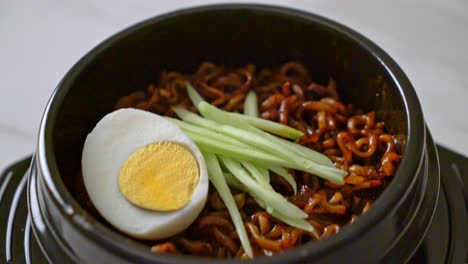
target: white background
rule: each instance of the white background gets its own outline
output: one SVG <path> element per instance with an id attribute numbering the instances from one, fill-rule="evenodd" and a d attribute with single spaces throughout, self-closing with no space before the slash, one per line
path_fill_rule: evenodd
<path id="1" fill-rule="evenodd" d="M 88 51 L 104 39 L 130 25 L 149 17 L 176 9 L 204 4 L 223 2 L 218 1 L 96 0 L 1 0 L 0 8 L 0 170 L 12 162 L 33 152 L 35 148 L 39 122 L 48 99 L 57 84 L 71 66 Z M 298 8 L 328 17 L 357 30 L 375 42 L 385 50 L 399 63 L 414 85 L 422 105 L 426 120 L 437 142 L 441 143 L 468 156 L 468 85 L 466 80 L 468 73 L 468 0 L 417 1 L 413 0 L 384 1 L 370 0 L 351 1 L 345 0 L 298 1 L 256 1 L 260 3 L 268 3 Z"/>

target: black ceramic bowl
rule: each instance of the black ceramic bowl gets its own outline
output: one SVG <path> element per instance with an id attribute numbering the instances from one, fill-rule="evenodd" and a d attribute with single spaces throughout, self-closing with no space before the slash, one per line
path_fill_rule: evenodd
<path id="1" fill-rule="evenodd" d="M 436 151 L 425 126 L 421 109 L 413 87 L 397 64 L 382 50 L 360 34 L 342 25 L 319 16 L 291 9 L 258 5 L 217 5 L 182 10 L 152 18 L 129 28 L 111 37 L 84 56 L 65 76 L 50 99 L 41 124 L 37 153 L 29 181 L 29 205 L 35 237 L 52 263 L 206 263 L 207 259 L 185 256 L 175 256 L 150 253 L 149 247 L 122 235 L 96 220 L 80 206 L 71 195 L 69 189 L 80 168 L 81 153 L 84 139 L 100 118 L 110 111 L 117 99 L 156 80 L 161 70 L 167 69 L 193 73 L 200 62 L 208 60 L 220 64 L 235 66 L 253 63 L 259 66 L 275 66 L 290 60 L 301 61 L 307 66 L 313 79 L 326 84 L 329 77 L 333 77 L 345 102 L 351 103 L 364 110 L 375 110 L 379 119 L 384 120 L 388 129 L 402 139 L 403 158 L 392 181 L 375 203 L 370 211 L 353 224 L 345 227 L 337 234 L 323 241 L 313 242 L 271 257 L 255 258 L 255 263 L 404 263 L 419 245 L 429 224 L 436 203 L 439 186 L 439 173 Z M 213 263 L 225 263 L 230 261 L 209 260 Z"/>

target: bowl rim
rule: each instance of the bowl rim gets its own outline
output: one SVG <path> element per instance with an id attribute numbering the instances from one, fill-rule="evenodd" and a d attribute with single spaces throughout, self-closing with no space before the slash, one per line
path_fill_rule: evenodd
<path id="1" fill-rule="evenodd" d="M 374 59 L 378 60 L 396 85 L 403 100 L 407 116 L 407 139 L 405 153 L 393 179 L 376 201 L 375 206 L 351 225 L 344 226 L 340 232 L 319 243 L 311 243 L 286 251 L 282 254 L 275 255 L 275 259 L 281 262 L 286 262 L 312 255 L 321 256 L 333 250 L 343 243 L 347 243 L 360 235 L 368 228 L 377 224 L 379 219 L 392 210 L 404 196 L 405 192 L 414 181 L 413 175 L 417 175 L 422 161 L 425 147 L 426 135 L 422 110 L 414 88 L 405 74 L 395 61 L 384 51 L 374 43 L 359 33 L 348 27 L 324 17 L 309 12 L 288 7 L 262 4 L 215 4 L 184 8 L 169 12 L 146 19 L 116 33 L 103 41 L 82 57 L 65 75 L 56 88 L 48 102 L 41 121 L 38 137 L 37 163 L 46 187 L 60 211 L 65 215 L 74 216 L 69 218 L 73 227 L 93 241 L 107 249 L 113 249 L 116 254 L 125 257 L 129 257 L 143 261 L 161 261 L 165 262 L 176 261 L 207 260 L 203 258 L 198 258 L 183 256 L 168 256 L 164 254 L 156 254 L 149 252 L 148 247 L 136 242 L 129 242 L 124 236 L 96 221 L 92 225 L 85 221 L 91 217 L 75 200 L 66 187 L 58 170 L 53 145 L 53 131 L 58 113 L 58 109 L 77 76 L 101 53 L 117 42 L 153 24 L 178 16 L 204 12 L 211 12 L 231 10 L 245 10 L 276 15 L 288 18 L 295 18 L 314 23 L 333 30 L 354 42 L 361 47 L 369 52 Z M 257 257 L 253 260 L 257 263 L 267 263 L 269 258 Z M 225 263 L 230 261 L 214 259 L 212 263 Z"/>

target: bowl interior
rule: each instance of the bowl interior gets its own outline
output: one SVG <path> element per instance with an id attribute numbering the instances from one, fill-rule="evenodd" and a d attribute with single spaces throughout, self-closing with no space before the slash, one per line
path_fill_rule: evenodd
<path id="1" fill-rule="evenodd" d="M 273 8 L 256 7 L 248 8 L 236 7 L 213 8 L 182 11 L 152 19 L 137 25 L 118 34 L 102 44 L 88 54 L 69 72 L 60 85 L 52 105 L 54 116 L 49 122 L 53 123 L 52 140 L 52 149 L 56 158 L 56 163 L 63 181 L 67 187 L 72 187 L 80 169 L 82 148 L 86 136 L 103 116 L 111 111 L 118 98 L 135 90 L 145 89 L 149 83 L 157 81 L 162 70 L 171 70 L 193 73 L 201 62 L 208 61 L 229 66 L 241 66 L 252 62 L 258 68 L 276 66 L 291 60 L 299 61 L 306 65 L 313 80 L 326 85 L 330 77 L 336 80 L 339 92 L 344 102 L 353 104 L 364 111 L 375 110 L 379 119 L 384 121 L 389 132 L 400 136 L 403 152 L 408 132 L 408 117 L 401 89 L 394 76 L 377 56 L 366 48 L 361 37 L 356 37 L 353 32 L 325 19 L 296 12 L 284 10 L 280 12 Z"/>

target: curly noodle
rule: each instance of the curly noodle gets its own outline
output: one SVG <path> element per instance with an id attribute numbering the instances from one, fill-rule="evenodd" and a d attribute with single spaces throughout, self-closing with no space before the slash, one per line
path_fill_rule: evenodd
<path id="1" fill-rule="evenodd" d="M 296 179 L 299 191 L 293 196 L 292 188 L 282 178 L 272 173 L 271 183 L 275 189 L 308 214 L 308 221 L 318 232 L 318 236 L 287 225 L 271 216 L 258 206 L 254 199 L 246 194 L 231 188 L 244 221 L 255 255 L 271 255 L 289 248 L 298 246 L 312 240 L 321 240 L 338 232 L 343 225 L 354 222 L 362 214 L 368 211 L 378 195 L 389 182 L 400 160 L 400 155 L 396 152 L 395 139 L 392 135 L 385 132 L 384 123 L 376 120 L 374 112 L 358 114 L 352 105 L 347 105 L 340 101 L 334 80 L 330 79 L 326 86 L 313 82 L 304 66 L 296 62 L 289 62 L 278 68 L 264 69 L 258 72 L 255 66 L 251 64 L 241 68 L 228 68 L 204 61 L 193 75 L 186 75 L 176 72 L 162 72 L 158 83 L 149 85 L 145 91 L 137 91 L 121 98 L 114 108 L 132 107 L 154 112 L 160 115 L 173 116 L 172 106 L 182 106 L 191 111 L 196 112 L 186 93 L 185 81 L 190 81 L 196 89 L 209 103 L 227 111 L 242 112 L 245 96 L 251 90 L 255 91 L 259 100 L 260 117 L 296 128 L 305 134 L 297 143 L 321 152 L 328 156 L 337 167 L 347 171 L 344 185 L 338 185 L 305 172 L 289 170 Z M 243 250 L 231 219 L 222 201 L 214 188 L 210 188 L 209 201 L 197 219 L 186 231 L 171 238 L 153 243 L 152 251 L 176 254 L 188 254 L 221 258 L 248 258 Z"/>

